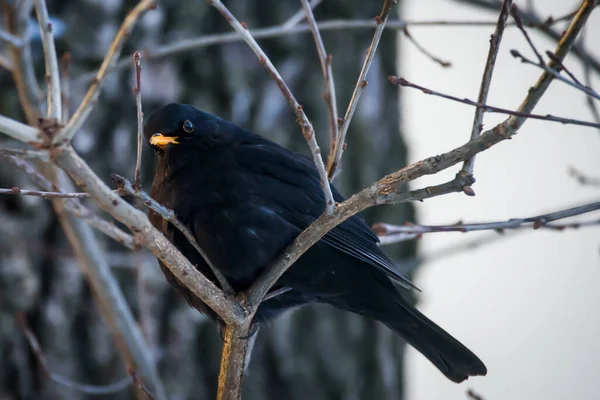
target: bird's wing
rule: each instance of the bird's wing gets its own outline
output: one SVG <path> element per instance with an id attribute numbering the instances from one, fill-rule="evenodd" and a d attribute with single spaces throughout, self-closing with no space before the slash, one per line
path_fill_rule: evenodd
<path id="1" fill-rule="evenodd" d="M 251 173 L 257 184 L 256 198 L 265 206 L 276 212 L 290 224 L 301 230 L 305 229 L 324 211 L 324 198 L 318 174 L 312 161 L 304 156 L 293 153 L 278 145 L 258 137 L 254 142 L 241 144 L 235 153 L 240 166 Z M 406 276 L 378 246 L 379 240 L 360 215 L 354 215 L 327 233 L 321 241 L 334 248 L 378 268 L 406 288 L 415 287 Z M 345 198 L 331 185 L 335 201 L 342 202 Z"/>

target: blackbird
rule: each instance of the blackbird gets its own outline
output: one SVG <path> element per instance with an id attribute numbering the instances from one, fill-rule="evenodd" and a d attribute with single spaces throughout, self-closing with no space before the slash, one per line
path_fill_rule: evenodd
<path id="1" fill-rule="evenodd" d="M 225 276 L 236 291 L 246 290 L 284 249 L 323 212 L 325 204 L 318 173 L 311 159 L 292 152 L 273 142 L 214 115 L 184 104 L 169 104 L 150 115 L 144 129 L 145 137 L 158 156 L 158 163 L 150 194 L 156 201 L 173 210 L 178 218 L 188 227 L 215 267 Z M 407 288 L 413 285 L 378 246 L 378 239 L 360 215 L 355 215 L 333 229 L 298 259 L 280 279 L 275 287 L 286 287 L 291 289 L 262 303 L 255 316 L 255 324 L 268 321 L 287 309 L 315 302 L 324 303 L 380 321 L 403 338 L 425 356 L 449 379 L 458 383 L 470 377 L 488 373 L 482 360 L 402 298 L 393 281 Z M 151 211 L 150 220 L 203 274 L 216 283 L 215 277 L 208 266 L 183 235 L 162 217 Z M 169 282 L 182 293 L 190 305 L 216 320 L 217 315 L 172 275 L 167 267 L 160 265 Z M 334 200 L 341 203 L 344 199 L 331 184 Z"/>

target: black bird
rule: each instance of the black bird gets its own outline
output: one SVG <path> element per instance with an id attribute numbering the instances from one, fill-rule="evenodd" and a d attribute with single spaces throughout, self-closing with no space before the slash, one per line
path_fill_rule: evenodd
<path id="1" fill-rule="evenodd" d="M 177 216 L 191 231 L 212 262 L 225 276 L 236 291 L 247 289 L 261 273 L 324 209 L 324 198 L 315 166 L 310 158 L 291 152 L 275 143 L 221 118 L 199 110 L 190 105 L 168 104 L 150 116 L 144 130 L 145 138 L 155 150 L 159 160 L 150 195 L 165 206 L 174 210 Z M 355 215 L 332 230 L 302 256 L 280 279 L 278 284 L 292 289 L 261 304 L 254 319 L 258 323 L 270 320 L 286 309 L 314 302 L 326 303 L 382 322 L 402 337 L 426 357 L 449 379 L 458 383 L 470 377 L 487 373 L 485 365 L 467 348 L 405 301 L 398 292 L 392 281 L 410 288 L 411 283 L 378 246 L 378 239 L 359 215 Z M 157 214 L 150 212 L 150 220 L 204 275 L 216 282 L 211 270 L 182 234 Z M 171 284 L 183 294 L 190 305 L 215 319 L 216 315 L 176 279 L 162 263 L 161 268 Z M 336 201 L 341 203 L 345 199 L 331 186 Z"/>

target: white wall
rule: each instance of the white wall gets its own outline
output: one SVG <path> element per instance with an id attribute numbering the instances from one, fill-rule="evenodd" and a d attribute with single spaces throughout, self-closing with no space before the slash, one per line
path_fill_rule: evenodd
<path id="1" fill-rule="evenodd" d="M 466 390 L 470 387 L 487 399 L 598 399 L 600 387 L 600 227 L 563 232 L 531 231 L 427 265 L 421 271 L 416 281 L 423 291 L 419 308 L 479 355 L 488 367 L 488 377 L 472 379 L 460 385 L 450 382 L 423 357 L 412 349 L 408 354 L 408 399 L 466 399 Z M 501 143 L 478 157 L 475 168 L 475 198 L 457 194 L 429 200 L 417 205 L 420 223 L 452 223 L 458 221 L 487 221 L 529 216 L 600 200 L 600 188 L 583 187 L 568 175 L 568 167 L 572 165 L 591 175 L 600 176 L 600 131 L 589 128 L 529 120 L 513 140 Z M 458 96 L 476 99 L 493 26 L 481 28 L 432 27 L 412 28 L 411 33 L 433 53 L 454 63 L 452 68 L 443 69 L 415 50 L 414 46 L 402 39 L 399 75 L 421 85 Z M 474 111 L 472 107 L 425 95 L 413 89 L 401 89 L 404 108 L 402 126 L 409 142 L 411 162 L 449 150 L 465 142 L 469 136 Z M 513 47 L 529 57 L 532 53 L 520 32 L 514 27 L 505 31 L 488 104 L 516 109 L 541 72 L 537 68 L 521 64 L 509 55 Z M 404 17 L 409 20 L 446 19 L 496 20 L 497 15 L 470 8 L 448 0 L 405 0 Z M 593 119 L 581 93 L 560 82 L 554 82 L 534 112 L 588 120 Z M 476 237 L 476 234 L 427 234 L 419 243 L 422 254 Z M 564 0 L 536 0 L 536 5 L 543 15 L 559 16 L 574 9 L 580 1 Z M 600 9 L 596 9 L 588 23 L 587 42 L 596 56 L 600 58 Z M 424 178 L 413 183 L 413 188 L 446 181 L 457 172 L 456 167 L 439 176 Z M 541 51 L 553 50 L 556 45 L 530 29 L 531 36 Z M 506 117 L 495 114 L 485 116 L 485 125 L 489 128 Z M 574 57 L 565 62 L 581 78 L 583 72 Z M 600 218 L 600 213 L 593 213 L 585 218 Z M 600 90 L 600 80 L 595 79 L 596 90 Z"/>

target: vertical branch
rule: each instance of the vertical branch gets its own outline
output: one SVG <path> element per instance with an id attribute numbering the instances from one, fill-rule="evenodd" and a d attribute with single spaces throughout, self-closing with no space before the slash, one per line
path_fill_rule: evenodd
<path id="1" fill-rule="evenodd" d="M 70 113 L 69 109 L 71 101 L 70 92 L 70 87 L 71 83 L 70 78 L 69 68 L 71 61 L 71 56 L 69 52 L 64 53 L 60 60 L 60 67 L 61 77 L 60 81 L 61 85 L 62 111 L 62 123 L 63 125 L 67 123 L 70 116 Z"/>
<path id="2" fill-rule="evenodd" d="M 306 0 L 301 0 L 308 24 L 314 38 L 316 47 L 325 81 L 326 88 L 324 94 L 324 98 L 328 107 L 330 130 L 330 153 L 331 155 L 337 138 L 338 124 L 338 117 L 337 104 L 334 80 L 332 72 L 332 56 L 327 54 L 315 19 L 312 10 L 312 5 Z"/>
<path id="3" fill-rule="evenodd" d="M 141 0 L 131 11 L 126 17 L 112 43 L 95 78 L 89 88 L 83 100 L 64 129 L 57 134 L 54 139 L 54 143 L 61 143 L 70 141 L 88 117 L 100 95 L 100 88 L 109 72 L 116 63 L 121 52 L 125 40 L 130 34 L 138 20 L 149 10 L 156 6 L 156 0 Z"/>
<path id="4" fill-rule="evenodd" d="M 330 156 L 328 160 L 328 179 L 333 180 L 340 165 L 342 155 L 344 150 L 347 131 L 361 95 L 367 85 L 366 77 L 372 63 L 379 43 L 388 18 L 389 11 L 395 1 L 385 0 L 383 9 L 381 15 L 374 17 L 377 24 L 374 35 L 368 50 L 354 90 L 343 120 L 341 124 L 335 145 L 330 151 Z"/>
<path id="5" fill-rule="evenodd" d="M 250 333 L 250 322 L 251 318 L 247 318 L 247 321 L 240 325 L 227 325 L 225 331 L 220 370 L 218 382 L 217 400 L 240 400 L 242 397 L 242 392 L 243 374 Z"/>
<path id="6" fill-rule="evenodd" d="M 52 29 L 52 25 L 50 22 L 45 0 L 35 0 L 35 7 L 41 34 L 45 64 L 48 102 L 47 107 L 47 117 L 55 120 L 60 121 L 62 117 L 62 112 L 61 91 L 58 62 Z"/>
<path id="7" fill-rule="evenodd" d="M 316 140 L 313 127 L 303 110 L 302 106 L 299 104 L 289 88 L 275 67 L 250 33 L 248 29 L 242 25 L 220 0 L 208 0 L 209 4 L 219 11 L 219 12 L 225 19 L 241 36 L 251 49 L 256 55 L 272 77 L 276 82 L 282 93 L 295 113 L 297 122 L 301 127 L 303 135 L 310 148 L 314 163 L 319 175 L 325 200 L 325 212 L 329 215 L 333 215 L 335 203 L 321 154 L 321 151 Z"/>
<path id="8" fill-rule="evenodd" d="M 143 135 L 143 118 L 141 94 L 141 55 L 137 50 L 134 54 L 133 60 L 135 72 L 136 85 L 133 89 L 136 101 L 137 119 L 137 152 L 134 183 L 134 188 L 138 191 L 141 187 L 141 163 L 142 157 Z"/>
<path id="9" fill-rule="evenodd" d="M 26 40 L 22 47 L 15 46 L 11 44 L 9 48 L 12 64 L 12 72 L 21 106 L 25 114 L 28 123 L 34 127 L 41 112 L 41 101 L 42 95 L 35 74 L 31 51 L 30 43 Z M 25 4 L 21 5 L 21 9 L 17 9 L 10 5 L 6 1 L 2 1 L 1 3 L 5 17 L 5 22 L 8 32 L 19 37 L 24 37 L 27 30 L 29 15 L 32 4 Z"/>
<path id="10" fill-rule="evenodd" d="M 477 103 L 486 103 L 490 87 L 496 60 L 506 23 L 513 0 L 504 0 L 502 6 L 495 30 L 490 39 L 490 46 L 481 83 Z M 476 107 L 470 139 L 475 139 L 480 135 L 483 128 L 483 118 L 486 108 Z M 469 175 L 473 175 L 475 156 L 464 163 L 461 172 Z M 464 194 L 475 195 L 471 187 L 464 187 Z"/>

